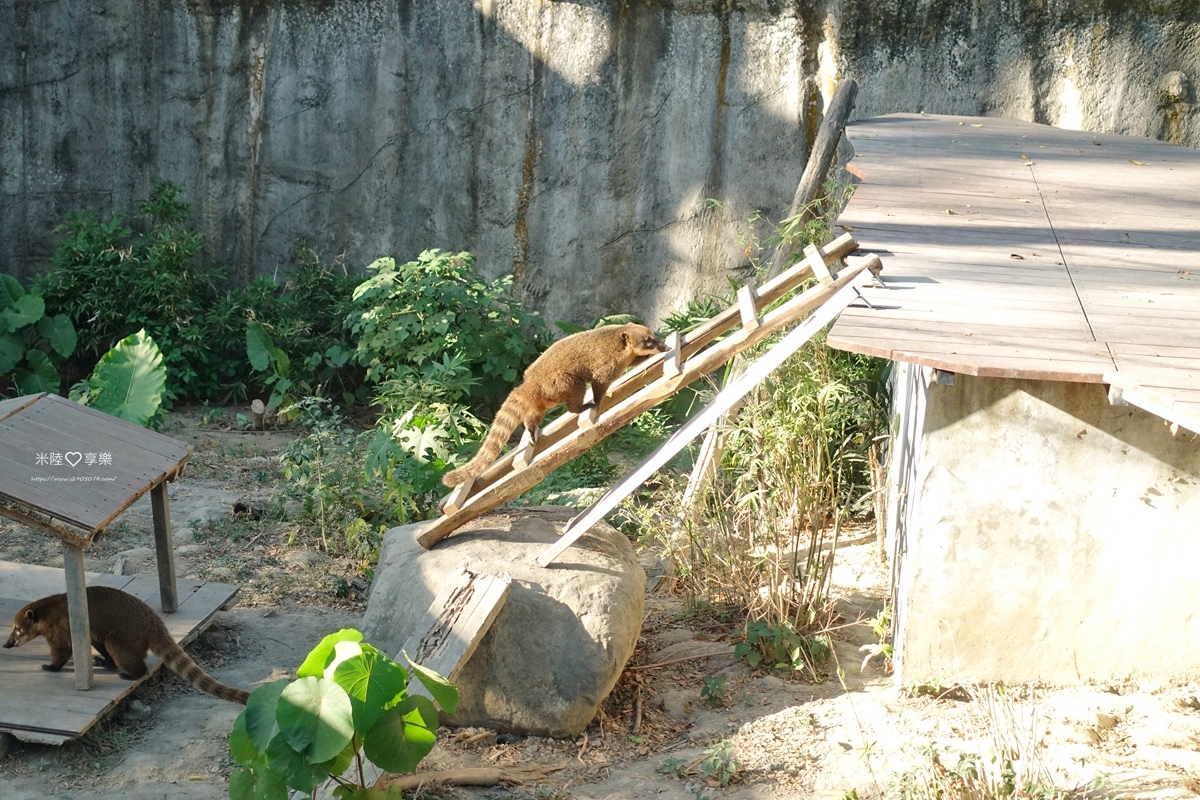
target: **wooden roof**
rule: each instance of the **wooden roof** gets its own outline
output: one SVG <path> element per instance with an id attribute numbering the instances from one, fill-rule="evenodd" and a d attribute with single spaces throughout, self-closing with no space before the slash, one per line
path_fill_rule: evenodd
<path id="1" fill-rule="evenodd" d="M 72 532 L 54 523 L 62 522 L 81 530 L 83 540 L 88 540 L 153 486 L 179 475 L 191 454 L 190 447 L 174 439 L 54 395 L 41 394 L 0 402 L 0 505 L 0 513 L 12 512 L 45 516 L 56 531 L 67 537 Z"/>
<path id="2" fill-rule="evenodd" d="M 881 255 L 888 290 L 863 291 L 877 308 L 849 308 L 831 330 L 828 341 L 834 347 L 971 375 L 1103 383 L 1105 372 L 1116 372 L 1163 397 L 1181 413 L 1200 416 L 1200 151 L 1147 139 L 1063 130 L 1015 120 L 904 114 L 863 120 L 846 127 L 856 155 L 849 166 L 862 180 L 838 223 L 857 238 L 863 250 Z"/>

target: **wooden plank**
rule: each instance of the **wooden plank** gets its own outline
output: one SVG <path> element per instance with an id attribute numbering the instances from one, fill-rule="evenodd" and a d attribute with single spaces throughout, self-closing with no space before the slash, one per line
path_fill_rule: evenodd
<path id="1" fill-rule="evenodd" d="M 1120 398 L 1125 402 L 1139 407 L 1166 420 L 1176 426 L 1184 428 L 1196 434 L 1200 434 L 1200 415 L 1193 410 L 1194 403 L 1177 404 L 1170 395 L 1161 391 L 1149 389 L 1117 371 L 1113 370 L 1104 374 L 1105 382 L 1120 389 Z"/>
<path id="2" fill-rule="evenodd" d="M 552 471 L 696 379 L 718 368 L 736 354 L 811 312 L 844 286 L 851 284 L 860 285 L 871 279 L 871 271 L 879 267 L 879 259 L 873 256 L 858 260 L 840 274 L 839 279 L 830 286 L 816 285 L 763 316 L 761 325 L 751 332 L 743 329 L 687 359 L 680 374 L 671 378 L 659 378 L 648 385 L 641 381 L 628 381 L 626 386 L 637 387 L 636 391 L 626 391 L 625 399 L 607 407 L 594 428 L 574 431 L 542 447 L 531 465 L 525 470 L 501 474 L 489 485 L 468 500 L 462 510 L 453 516 L 443 516 L 425 529 L 417 539 L 426 548 L 431 547 L 461 525 L 533 487 Z M 661 353 L 659 359 L 650 363 L 661 363 Z"/>
<path id="3" fill-rule="evenodd" d="M 511 581 L 508 576 L 497 577 L 484 575 L 463 569 L 457 577 L 447 582 L 432 602 L 395 658 L 403 664 L 405 655 L 416 663 L 433 670 L 451 682 L 455 680 L 498 614 L 509 592 Z M 409 692 L 430 696 L 415 677 L 409 684 Z"/>
<path id="4" fill-rule="evenodd" d="M 713 424 L 839 314 L 845 307 L 858 298 L 857 285 L 850 283 L 831 296 L 800 325 L 789 333 L 733 381 L 725 386 L 704 409 L 677 429 L 672 436 L 587 509 L 570 521 L 563 531 L 559 541 L 539 555 L 538 562 L 545 568 L 607 513 L 677 454 L 695 437 Z"/>
<path id="5" fill-rule="evenodd" d="M 166 482 L 161 482 L 151 490 L 152 513 L 161 604 L 160 608 L 165 613 L 175 612 L 178 607 L 178 600 L 173 542 L 169 512 L 169 501 Z"/>
<path id="6" fill-rule="evenodd" d="M 64 542 L 62 548 L 73 653 L 83 653 L 89 656 L 75 660 L 75 688 L 81 691 L 89 690 L 94 686 L 93 665 L 90 657 L 91 645 L 88 603 L 86 597 L 86 583 L 82 550 L 78 547 Z"/>

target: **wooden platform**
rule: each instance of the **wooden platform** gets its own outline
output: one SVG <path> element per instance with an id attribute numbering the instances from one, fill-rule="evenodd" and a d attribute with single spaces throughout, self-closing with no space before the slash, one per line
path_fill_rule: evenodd
<path id="1" fill-rule="evenodd" d="M 849 168 L 863 179 L 838 222 L 866 251 L 881 255 L 889 290 L 864 290 L 876 309 L 852 308 L 842 315 L 827 339 L 834 347 L 971 375 L 1105 383 L 1104 373 L 1118 373 L 1165 403 L 1156 412 L 1187 425 L 1200 425 L 1200 361 L 1200 151 L 1147 139 L 1072 131 L 1005 119 L 891 114 L 850 124 L 846 132 L 856 151 Z"/>
<path id="2" fill-rule="evenodd" d="M 3 701 L 0 705 L 0 731 L 6 731 L 25 741 L 58 744 L 82 735 L 146 678 L 132 682 L 121 678 L 114 671 L 96 667 L 94 687 L 87 691 L 76 691 L 73 661 L 56 674 L 40 669 L 49 659 L 49 648 L 41 638 L 12 649 L 0 649 L 0 684 L 3 688 Z M 202 581 L 180 581 L 178 611 L 163 616 L 171 635 L 181 644 L 191 641 L 209 625 L 216 611 L 231 604 L 239 587 Z M 64 591 L 63 570 L 0 561 L 0 628 L 6 638 L 14 615 L 28 601 Z M 117 587 L 139 597 L 153 608 L 159 609 L 159 584 L 157 576 L 130 577 L 87 572 L 87 584 Z M 147 677 L 158 669 L 157 659 L 151 654 L 146 662 L 152 666 Z"/>

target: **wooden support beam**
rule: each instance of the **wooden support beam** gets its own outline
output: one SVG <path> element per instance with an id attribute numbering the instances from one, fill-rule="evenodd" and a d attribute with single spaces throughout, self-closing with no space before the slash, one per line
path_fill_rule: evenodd
<path id="1" fill-rule="evenodd" d="M 823 252 L 814 244 L 810 243 L 804 247 L 805 260 L 804 261 L 812 270 L 819 282 L 826 285 L 832 283 L 836 278 L 836 270 L 832 270 L 826 264 Z"/>
<path id="2" fill-rule="evenodd" d="M 663 376 L 669 378 L 679 374 L 681 370 L 681 339 L 679 331 L 672 331 L 667 337 L 665 343 L 669 349 L 664 358 L 663 365 Z"/>
<path id="3" fill-rule="evenodd" d="M 812 314 L 730 384 L 723 388 L 709 405 L 679 428 L 669 439 L 591 506 L 569 522 L 559 540 L 538 557 L 538 563 L 546 567 L 607 513 L 678 453 L 689 441 L 712 425 L 790 356 L 828 324 L 858 297 L 857 287 L 871 279 L 870 274 L 860 269 L 855 276 L 855 281 L 846 282 L 833 296 L 827 296 Z"/>
<path id="4" fill-rule="evenodd" d="M 836 153 L 837 146 L 855 102 L 859 85 L 853 80 L 842 80 L 825 110 L 824 116 L 786 218 L 796 218 L 791 228 L 801 231 L 806 223 L 811 218 L 813 202 L 820 196 L 826 177 Z M 794 243 L 785 241 L 780 244 L 775 253 L 767 276 L 780 275 L 794 251 Z"/>
<path id="5" fill-rule="evenodd" d="M 524 469 L 532 462 L 536 445 L 537 437 L 530 429 L 524 427 L 521 438 L 517 446 L 513 451 L 512 465 L 514 469 Z"/>
<path id="6" fill-rule="evenodd" d="M 754 287 L 749 282 L 740 287 L 737 293 L 737 302 L 742 326 L 747 330 L 752 331 L 760 325 Z"/>
<path id="7" fill-rule="evenodd" d="M 86 590 L 86 582 L 82 549 L 63 541 L 62 547 L 72 645 L 72 657 L 74 668 L 76 689 L 83 691 L 90 690 L 94 684 L 93 664 L 91 651 L 90 628 Z"/>
<path id="8" fill-rule="evenodd" d="M 660 362 L 662 353 L 645 363 L 650 365 L 634 373 L 627 373 L 609 392 L 611 405 L 590 430 L 556 430 L 551 437 L 553 422 L 542 435 L 539 452 L 527 468 L 519 471 L 508 470 L 511 460 L 500 459 L 483 475 L 491 481 L 470 497 L 458 514 L 437 519 L 418 536 L 419 543 L 428 549 L 460 526 L 536 485 L 553 470 L 609 435 L 645 411 L 668 398 L 682 387 L 718 368 L 736 354 L 805 316 L 880 261 L 876 255 L 855 260 L 830 286 L 814 286 L 763 316 L 759 327 L 751 331 L 741 329 L 702 351 L 696 341 L 711 344 L 716 335 L 706 339 L 701 336 L 684 344 L 685 360 L 680 374 L 669 378 L 653 376 L 661 373 L 652 366 Z M 730 307 L 730 327 L 736 324 L 737 307 Z M 701 329 L 712 331 L 708 324 Z"/>
<path id="9" fill-rule="evenodd" d="M 151 489 L 152 514 L 158 570 L 161 608 L 163 613 L 174 613 L 178 607 L 178 597 L 172 532 L 170 524 L 167 482 L 163 480 Z"/>
<path id="10" fill-rule="evenodd" d="M 439 507 L 444 514 L 453 514 L 460 510 L 475 483 L 475 479 L 471 479 L 459 484 L 444 498 Z"/>

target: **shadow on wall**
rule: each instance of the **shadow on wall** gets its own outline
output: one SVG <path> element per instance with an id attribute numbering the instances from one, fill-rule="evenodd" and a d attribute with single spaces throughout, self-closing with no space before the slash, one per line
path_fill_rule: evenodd
<path id="1" fill-rule="evenodd" d="M 1054 122 L 1075 118 L 1090 128 L 1164 136 L 1158 77 L 1164 67 L 1178 67 L 1188 99 L 1188 67 L 1200 60 L 1200 44 L 1185 36 L 1180 23 L 1139 10 L 1072 11 L 1068 0 L 999 4 L 847 2 L 778 10 L 746 1 L 714 10 L 708 4 L 651 2 L 451 3 L 326 2 L 162 4 L 147 21 L 144 3 L 114 0 L 100 12 L 55 0 L 0 7 L 0 28 L 10 32 L 0 56 L 0 265 L 25 277 L 44 269 L 54 227 L 70 209 L 94 208 L 102 213 L 132 209 L 158 177 L 183 186 L 212 256 L 231 264 L 242 277 L 286 271 L 294 243 L 302 237 L 324 255 L 344 252 L 350 265 L 364 266 L 381 253 L 409 259 L 424 248 L 471 249 L 488 277 L 515 271 L 521 291 L 549 318 L 586 322 L 604 313 L 627 310 L 654 321 L 682 297 L 725 288 L 725 274 L 744 266 L 754 208 L 775 219 L 792 199 L 833 74 L 855 77 L 861 84 L 856 117 L 900 111 L 995 114 Z M 1200 140 L 1189 102 L 1174 104 L 1174 133 L 1190 144 Z M 1063 111 L 1066 75 L 1079 95 L 1073 113 Z"/>

